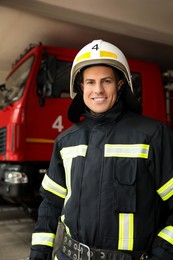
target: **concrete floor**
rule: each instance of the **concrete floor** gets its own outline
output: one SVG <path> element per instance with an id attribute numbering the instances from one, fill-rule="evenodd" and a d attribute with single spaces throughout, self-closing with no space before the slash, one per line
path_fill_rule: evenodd
<path id="1" fill-rule="evenodd" d="M 23 260 L 28 259 L 30 249 L 31 237 L 33 229 L 35 224 L 32 219 L 25 215 L 25 214 L 21 208 L 18 208 L 14 206 L 8 205 L 0 205 L 0 260 Z"/>

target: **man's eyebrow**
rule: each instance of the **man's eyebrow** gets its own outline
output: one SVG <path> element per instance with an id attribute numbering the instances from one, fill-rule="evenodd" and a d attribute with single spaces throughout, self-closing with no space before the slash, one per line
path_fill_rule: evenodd
<path id="1" fill-rule="evenodd" d="M 94 81 L 95 79 L 90 78 L 86 78 L 85 80 L 84 78 L 84 82 L 90 81 Z"/>
<path id="2" fill-rule="evenodd" d="M 101 78 L 103 79 L 107 79 L 108 78 L 112 79 L 114 77 L 112 76 L 108 76 Z"/>
<path id="3" fill-rule="evenodd" d="M 103 80 L 110 79 L 114 80 L 114 77 L 112 76 L 107 76 L 100 79 Z"/>
<path id="4" fill-rule="evenodd" d="M 108 79 L 113 79 L 115 77 L 111 76 L 106 76 L 102 78 L 100 78 L 101 80 Z M 95 80 L 95 78 L 86 78 L 85 81 L 90 80 Z"/>

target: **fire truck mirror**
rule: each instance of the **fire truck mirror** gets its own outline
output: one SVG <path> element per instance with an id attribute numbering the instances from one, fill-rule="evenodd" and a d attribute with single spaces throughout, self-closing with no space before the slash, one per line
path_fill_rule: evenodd
<path id="1" fill-rule="evenodd" d="M 56 77 L 57 62 L 56 57 L 55 55 L 50 55 L 47 60 L 47 80 L 51 86 L 55 83 Z"/>
<path id="2" fill-rule="evenodd" d="M 45 102 L 45 98 L 47 97 L 51 97 L 52 95 L 52 89 L 55 82 L 56 76 L 56 57 L 55 55 L 52 55 L 48 56 L 41 61 L 41 63 L 37 78 L 37 95 L 40 97 L 39 102 L 41 106 L 43 106 Z"/>

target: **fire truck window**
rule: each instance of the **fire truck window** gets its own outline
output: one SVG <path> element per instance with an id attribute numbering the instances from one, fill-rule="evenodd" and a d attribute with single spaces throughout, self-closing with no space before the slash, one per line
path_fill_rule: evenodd
<path id="1" fill-rule="evenodd" d="M 54 97 L 68 97 L 70 96 L 69 92 L 70 86 L 70 74 L 72 63 L 70 62 L 57 60 L 57 64 L 56 77 L 54 85 L 53 84 L 52 95 Z"/>
<path id="2" fill-rule="evenodd" d="M 132 72 L 132 80 L 134 93 L 136 97 L 137 97 L 139 102 L 142 104 L 142 79 L 141 74 L 136 72 Z"/>
<path id="3" fill-rule="evenodd" d="M 20 99 L 23 94 L 26 84 L 29 74 L 31 70 L 34 58 L 34 56 L 30 56 L 28 59 L 23 62 L 20 66 L 16 68 L 12 74 L 6 80 L 4 89 L 2 93 L 2 99 L 0 99 L 0 107 L 4 107 Z"/>
<path id="4" fill-rule="evenodd" d="M 37 92 L 38 96 L 41 96 L 45 82 L 45 77 L 47 80 L 46 85 L 46 89 L 44 95 L 48 98 L 58 98 L 60 97 L 65 98 L 70 97 L 69 88 L 70 90 L 70 74 L 72 63 L 72 62 L 65 61 L 59 60 L 56 61 L 56 70 L 55 81 L 52 83 L 49 81 L 47 73 L 45 67 L 45 61 L 47 60 L 42 60 L 42 61 L 39 72 L 37 78 Z"/>

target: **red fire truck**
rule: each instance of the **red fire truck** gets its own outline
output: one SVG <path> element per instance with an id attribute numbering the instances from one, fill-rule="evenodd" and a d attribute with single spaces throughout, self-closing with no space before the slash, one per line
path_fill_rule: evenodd
<path id="1" fill-rule="evenodd" d="M 69 85 L 70 71 L 73 59 L 78 51 L 72 49 L 46 46 L 39 44 L 26 50 L 15 63 L 6 80 L 5 84 L 0 86 L 0 179 L 0 195 L 13 201 L 17 201 L 30 207 L 34 204 L 39 193 L 39 188 L 44 174 L 48 167 L 53 147 L 54 139 L 63 131 L 71 125 L 67 118 L 67 110 L 71 101 L 69 95 Z M 134 87 L 134 91 L 142 103 L 143 107 L 143 114 L 166 122 L 165 96 L 161 72 L 157 65 L 135 60 L 128 60 L 132 74 L 132 78 Z"/>

